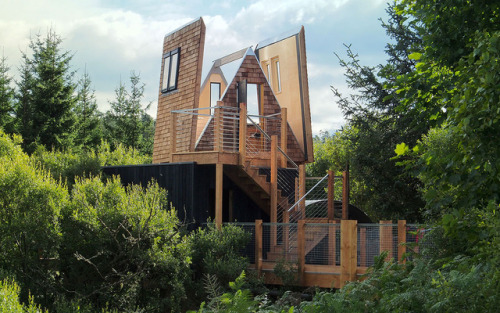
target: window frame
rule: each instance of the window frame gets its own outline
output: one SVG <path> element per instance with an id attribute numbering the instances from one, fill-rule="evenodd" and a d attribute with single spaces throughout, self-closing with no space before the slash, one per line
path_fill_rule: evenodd
<path id="1" fill-rule="evenodd" d="M 162 84 L 161 86 L 162 88 L 161 93 L 168 93 L 177 90 L 178 85 L 178 81 L 180 60 L 180 47 L 179 47 L 164 54 L 162 59 L 163 61 L 163 66 Z M 175 55 L 177 56 L 175 67 L 176 65 L 175 71 L 175 75 L 176 76 L 172 77 L 172 60 Z M 175 78 L 175 81 L 173 85 L 171 85 L 171 78 Z M 168 57 L 168 69 L 167 67 L 166 60 Z M 165 81 L 166 78 L 166 83 Z"/>

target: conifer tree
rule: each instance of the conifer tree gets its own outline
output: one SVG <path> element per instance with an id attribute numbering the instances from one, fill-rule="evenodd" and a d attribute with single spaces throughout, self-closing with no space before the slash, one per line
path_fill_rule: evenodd
<path id="1" fill-rule="evenodd" d="M 9 133 L 13 131 L 13 101 L 14 91 L 10 84 L 11 84 L 12 79 L 9 75 L 8 72 L 10 68 L 8 66 L 6 57 L 2 56 L 0 60 L 0 128 L 3 128 L 5 132 Z"/>

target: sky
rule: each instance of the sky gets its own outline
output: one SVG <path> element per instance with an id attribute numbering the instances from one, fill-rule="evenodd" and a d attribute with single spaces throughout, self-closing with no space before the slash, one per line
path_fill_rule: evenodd
<path id="1" fill-rule="evenodd" d="M 344 44 L 351 45 L 364 65 L 374 66 L 385 61 L 384 49 L 388 40 L 378 18 L 387 21 L 386 0 L 218 0 L 214 1 L 190 0 L 22 0 L 0 0 L 0 48 L 11 69 L 9 74 L 17 80 L 22 51 L 30 54 L 29 46 L 30 38 L 38 34 L 45 35 L 49 29 L 54 30 L 63 40 L 61 48 L 73 54 L 72 65 L 76 79 L 81 77 L 85 69 L 90 75 L 100 111 L 106 112 L 115 96 L 115 90 L 121 81 L 128 86 L 131 71 L 139 72 L 142 82 L 146 84 L 144 103 L 152 102 L 148 113 L 156 116 L 163 39 L 165 34 L 201 16 L 206 24 L 206 33 L 203 74 L 207 72 L 213 60 L 231 53 L 287 31 L 305 27 L 311 113 L 313 133 L 317 134 L 321 131 L 334 131 L 340 128 L 345 122 L 331 90 L 331 85 L 337 88 L 345 95 L 352 93 L 345 81 L 344 73 L 334 53 L 345 56 Z"/>

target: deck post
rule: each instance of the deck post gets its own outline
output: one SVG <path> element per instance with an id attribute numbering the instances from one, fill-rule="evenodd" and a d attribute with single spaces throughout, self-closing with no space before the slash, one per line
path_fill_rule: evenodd
<path id="1" fill-rule="evenodd" d="M 277 179 L 278 170 L 277 168 L 278 164 L 277 163 L 277 142 L 278 140 L 276 135 L 272 135 L 271 138 L 271 182 L 270 180 L 271 186 L 271 193 L 270 197 L 271 199 L 271 206 L 270 210 L 271 214 L 270 218 L 272 223 L 277 223 L 277 192 L 278 194 Z M 276 246 L 277 242 L 276 226 L 275 224 L 272 228 L 271 235 L 271 243 Z"/>
<path id="2" fill-rule="evenodd" d="M 306 165 L 303 164 L 299 165 L 299 199 L 300 199 L 305 195 L 306 191 L 306 179 L 305 166 Z M 299 208 L 302 220 L 306 218 L 305 209 L 305 197 L 299 204 Z"/>
<path id="3" fill-rule="evenodd" d="M 215 199 L 216 203 L 215 208 L 215 222 L 218 229 L 220 230 L 222 226 L 223 208 L 222 209 L 223 203 L 223 164 L 221 163 L 217 163 L 216 166 L 216 184 L 215 193 L 216 191 Z"/>
<path id="4" fill-rule="evenodd" d="M 217 106 L 219 107 L 215 109 L 214 116 L 214 151 L 215 151 L 219 152 L 223 150 L 223 124 L 222 126 L 223 121 L 222 117 L 223 115 L 222 108 L 219 108 L 223 105 L 223 101 L 217 101 Z"/>
<path id="5" fill-rule="evenodd" d="M 406 259 L 403 259 L 404 255 L 406 252 L 406 247 L 405 242 L 406 244 L 406 220 L 398 220 L 398 262 L 405 263 L 406 263 Z"/>
<path id="6" fill-rule="evenodd" d="M 297 237 L 298 243 L 297 241 L 298 263 L 298 277 L 301 284 L 304 284 L 305 261 L 305 256 L 306 258 L 305 251 L 305 220 L 299 220 L 298 222 Z"/>
<path id="7" fill-rule="evenodd" d="M 334 182 L 335 176 L 334 178 L 334 173 L 332 170 L 328 170 L 328 216 L 328 220 L 333 220 L 335 219 L 334 214 Z"/>
<path id="8" fill-rule="evenodd" d="M 357 262 L 357 220 L 342 220 L 341 223 L 341 274 L 340 287 L 343 287 L 347 281 L 352 281 L 356 280 Z"/>
<path id="9" fill-rule="evenodd" d="M 386 261 L 389 261 L 392 257 L 393 259 L 393 236 L 392 234 L 393 226 L 385 226 L 387 225 L 391 225 L 393 221 L 380 221 L 379 232 L 379 250 L 381 254 L 384 251 L 388 251 L 388 255 L 387 256 Z"/>
<path id="10" fill-rule="evenodd" d="M 328 245 L 328 264 L 333 266 L 334 268 L 336 265 L 336 232 L 337 226 L 336 221 L 330 219 L 329 224 L 329 229 L 328 240 L 329 238 Z"/>
<path id="11" fill-rule="evenodd" d="M 288 126 L 287 119 L 287 108 L 281 108 L 281 138 L 280 147 L 283 152 L 281 156 L 281 167 L 286 169 L 287 165 L 287 160 L 285 156 L 286 155 L 283 154 L 287 154 L 287 145 L 288 131 L 287 124 Z"/>
<path id="12" fill-rule="evenodd" d="M 240 103 L 239 122 L 239 155 L 240 165 L 244 166 L 246 157 L 246 149 L 247 127 L 247 108 L 246 103 Z"/>
<path id="13" fill-rule="evenodd" d="M 174 112 L 169 113 L 171 114 L 170 118 L 171 118 L 170 124 L 171 130 L 170 135 L 171 133 L 170 139 L 171 137 L 171 160 L 173 160 L 173 154 L 176 153 L 176 117 Z"/>
<path id="14" fill-rule="evenodd" d="M 257 272 L 257 276 L 259 277 L 261 276 L 262 268 L 262 250 L 263 246 L 262 241 L 262 220 L 255 220 L 255 264 Z"/>
<path id="15" fill-rule="evenodd" d="M 343 180 L 343 187 L 342 208 L 342 219 L 345 220 L 349 219 L 349 213 L 348 215 L 349 205 L 349 172 L 345 170 L 342 174 Z"/>
<path id="16" fill-rule="evenodd" d="M 360 230 L 359 235 L 360 233 L 360 266 L 362 267 L 366 267 L 366 227 L 360 227 L 359 230 Z"/>

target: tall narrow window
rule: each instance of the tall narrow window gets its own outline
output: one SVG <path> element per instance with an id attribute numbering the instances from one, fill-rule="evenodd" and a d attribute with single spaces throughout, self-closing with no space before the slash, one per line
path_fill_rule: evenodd
<path id="1" fill-rule="evenodd" d="M 275 64 L 276 72 L 276 82 L 277 92 L 281 92 L 281 87 L 280 70 L 280 65 L 279 60 L 276 60 Z"/>
<path id="2" fill-rule="evenodd" d="M 171 51 L 164 54 L 163 67 L 162 88 L 162 92 L 165 93 L 177 89 L 177 83 L 179 67 L 179 60 L 180 48 Z"/>
<path id="3" fill-rule="evenodd" d="M 220 99 L 221 88 L 221 84 L 219 83 L 215 83 L 211 82 L 210 87 L 210 105 L 212 108 L 218 106 L 217 105 L 217 101 L 221 100 Z M 214 110 L 212 109 L 211 110 L 211 114 L 214 114 Z"/>
<path id="4" fill-rule="evenodd" d="M 258 116 L 260 111 L 259 106 L 259 98 L 258 94 L 260 89 L 260 86 L 256 84 L 249 84 L 251 83 L 247 84 L 247 113 L 248 115 L 253 116 L 252 120 L 257 123 L 260 121 L 258 121 L 259 119 L 255 116 Z"/>

